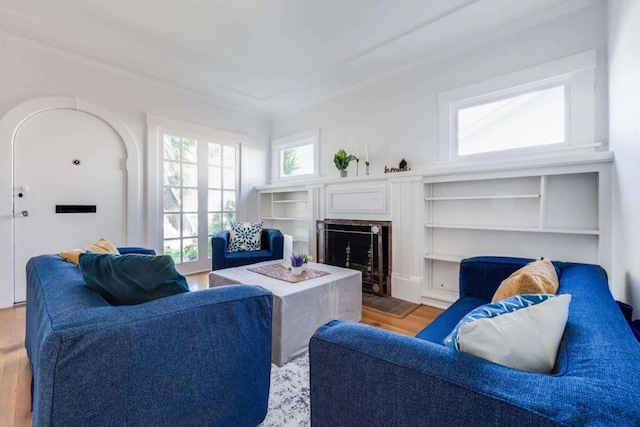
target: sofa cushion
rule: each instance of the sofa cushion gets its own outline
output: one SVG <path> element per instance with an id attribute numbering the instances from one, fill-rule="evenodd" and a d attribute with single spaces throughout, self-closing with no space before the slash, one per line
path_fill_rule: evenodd
<path id="1" fill-rule="evenodd" d="M 231 224 L 229 240 L 228 252 L 252 251 L 261 250 L 261 238 L 263 226 L 263 222 L 260 221 L 255 223 L 243 222 L 232 222 Z"/>
<path id="2" fill-rule="evenodd" d="M 496 291 L 492 299 L 493 302 L 517 295 L 526 294 L 556 294 L 559 286 L 558 278 L 555 268 L 549 259 L 542 259 L 528 264 L 516 271 L 503 281 Z"/>
<path id="3" fill-rule="evenodd" d="M 88 252 L 79 255 L 79 264 L 83 277 L 88 287 L 97 292 L 111 305 L 133 305 L 189 291 L 186 278 L 176 271 L 173 259 L 168 255 L 155 256 L 136 254 L 119 255 L 107 254 L 97 254 Z"/>
<path id="4" fill-rule="evenodd" d="M 570 295 L 557 296 L 549 294 L 535 295 L 530 294 L 511 297 L 497 302 L 484 305 L 473 310 L 459 322 L 452 332 L 444 341 L 445 345 L 490 361 L 517 369 L 531 372 L 550 373 L 554 367 L 559 345 L 563 335 L 568 315 L 568 309 L 571 299 Z"/>
<path id="5" fill-rule="evenodd" d="M 60 252 L 58 255 L 67 261 L 72 263 L 76 266 L 80 265 L 79 264 L 79 254 L 87 252 L 100 253 L 115 254 L 119 254 L 118 250 L 107 238 L 102 238 L 92 245 L 85 247 L 81 249 L 73 249 L 66 251 Z"/>

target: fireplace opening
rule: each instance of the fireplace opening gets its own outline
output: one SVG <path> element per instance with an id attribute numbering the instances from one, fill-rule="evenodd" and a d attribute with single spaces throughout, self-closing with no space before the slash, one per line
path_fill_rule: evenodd
<path id="1" fill-rule="evenodd" d="M 320 262 L 331 265 L 358 270 L 362 272 L 362 283 L 363 291 L 379 295 L 391 295 L 391 222 L 385 221 L 350 220 L 333 220 L 317 221 L 317 252 Z"/>

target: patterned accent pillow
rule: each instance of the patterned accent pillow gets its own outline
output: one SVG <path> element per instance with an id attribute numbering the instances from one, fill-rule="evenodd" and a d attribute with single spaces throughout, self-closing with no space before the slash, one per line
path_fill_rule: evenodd
<path id="1" fill-rule="evenodd" d="M 229 242 L 227 251 L 230 253 L 244 251 L 256 251 L 261 249 L 261 238 L 263 227 L 263 221 L 254 223 L 234 222 L 231 223 Z"/>
<path id="2" fill-rule="evenodd" d="M 512 297 L 476 308 L 461 320 L 452 333 L 445 339 L 444 344 L 455 349 L 498 364 L 528 372 L 551 373 L 555 365 L 557 354 L 567 321 L 571 295 L 527 294 Z"/>

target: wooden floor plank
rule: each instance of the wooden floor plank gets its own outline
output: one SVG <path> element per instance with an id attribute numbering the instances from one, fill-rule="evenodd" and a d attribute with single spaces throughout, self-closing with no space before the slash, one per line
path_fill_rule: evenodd
<path id="1" fill-rule="evenodd" d="M 0 310 L 0 427 L 27 427 L 31 425 L 30 398 L 30 383 L 31 379 L 26 352 L 24 347 L 25 321 L 26 310 L 24 305 Z M 413 336 L 434 319 L 443 310 L 421 306 L 401 320 L 363 307 L 362 323 L 370 325 L 406 335 Z M 186 276 L 191 289 L 208 289 L 208 272 Z"/>

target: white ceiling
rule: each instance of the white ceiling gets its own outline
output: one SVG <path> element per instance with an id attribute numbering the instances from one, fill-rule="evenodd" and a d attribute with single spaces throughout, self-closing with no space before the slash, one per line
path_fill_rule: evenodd
<path id="1" fill-rule="evenodd" d="M 594 2 L 586 0 L 220 0 L 0 0 L 0 31 L 31 40 L 193 91 L 264 113 L 279 113 L 295 109 L 359 84 L 418 64 L 443 52 L 501 32 L 519 22 L 532 22 Z"/>

